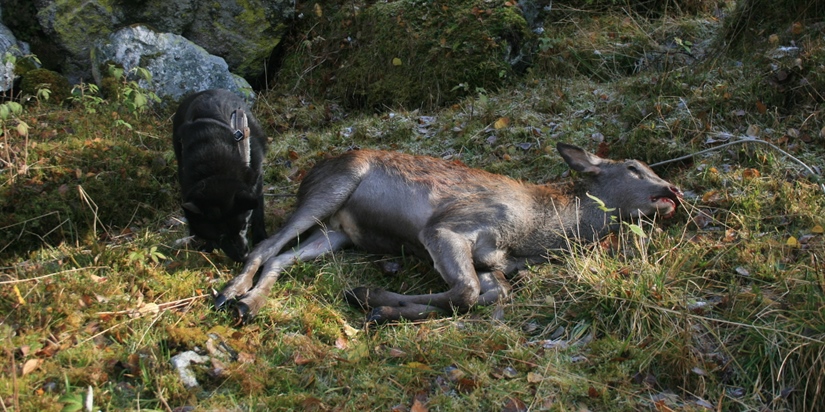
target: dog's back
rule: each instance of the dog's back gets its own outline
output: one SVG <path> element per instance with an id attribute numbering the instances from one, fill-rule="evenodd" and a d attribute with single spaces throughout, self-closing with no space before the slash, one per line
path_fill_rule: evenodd
<path id="1" fill-rule="evenodd" d="M 258 242 L 266 237 L 263 221 L 262 164 L 266 148 L 266 138 L 262 128 L 243 100 L 234 94 L 225 90 L 207 90 L 190 96 L 182 101 L 173 119 L 173 143 L 178 165 L 178 173 L 183 200 L 183 208 L 192 233 L 208 242 L 206 249 L 219 246 L 228 256 L 239 261 L 245 257 L 247 248 L 246 231 L 251 217 L 253 241 Z M 241 113 L 246 115 L 249 131 L 248 138 L 236 134 L 241 126 L 232 124 L 233 112 L 239 121 Z"/>

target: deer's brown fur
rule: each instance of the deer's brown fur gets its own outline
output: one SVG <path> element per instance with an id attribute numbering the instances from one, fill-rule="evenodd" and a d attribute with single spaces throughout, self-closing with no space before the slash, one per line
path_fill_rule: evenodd
<path id="1" fill-rule="evenodd" d="M 350 302 L 372 309 L 368 320 L 420 319 L 435 313 L 467 310 L 474 305 L 492 304 L 506 296 L 511 287 L 504 276 L 528 265 L 547 261 L 547 250 L 567 248 L 570 241 L 591 241 L 605 234 L 619 219 L 644 215 L 673 215 L 680 195 L 679 189 L 660 178 L 644 164 L 636 160 L 614 161 L 599 158 L 575 146 L 560 143 L 557 147 L 564 160 L 574 169 L 585 175 L 583 180 L 560 190 L 550 186 L 530 184 L 444 160 L 384 151 L 358 150 L 319 162 L 306 176 L 299 189 L 296 210 L 277 233 L 257 246 L 250 254 L 241 273 L 225 287 L 215 303 L 219 308 L 233 298 L 242 320 L 251 317 L 261 308 L 271 287 L 285 267 L 297 261 L 307 260 L 352 245 L 373 253 L 390 254 L 411 253 L 431 261 L 450 287 L 446 292 L 421 295 L 403 295 L 379 289 L 357 288 L 345 294 Z M 600 208 L 585 192 L 602 200 L 611 211 Z M 254 276 L 260 270 L 259 280 L 253 285 Z"/>

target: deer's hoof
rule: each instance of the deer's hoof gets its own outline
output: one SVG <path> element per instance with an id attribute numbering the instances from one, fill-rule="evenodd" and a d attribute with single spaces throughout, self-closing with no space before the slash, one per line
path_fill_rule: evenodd
<path id="1" fill-rule="evenodd" d="M 236 325 L 246 324 L 250 323 L 254 317 L 255 313 L 249 305 L 241 301 L 239 301 L 234 305 L 237 322 Z"/>
<path id="2" fill-rule="evenodd" d="M 368 315 L 366 321 L 367 324 L 373 323 L 374 324 L 383 324 L 392 321 L 397 320 L 401 318 L 400 314 L 397 309 L 392 307 L 386 306 L 378 306 L 380 307 L 373 308 Z"/>
<path id="3" fill-rule="evenodd" d="M 214 304 L 216 309 L 220 310 L 225 309 L 227 302 L 231 300 L 222 293 L 215 297 Z"/>
<path id="4" fill-rule="evenodd" d="M 369 289 L 365 287 L 358 287 L 353 289 L 345 291 L 344 293 L 346 301 L 352 306 L 358 307 L 364 310 L 368 309 L 369 307 L 368 301 L 369 297 Z"/>

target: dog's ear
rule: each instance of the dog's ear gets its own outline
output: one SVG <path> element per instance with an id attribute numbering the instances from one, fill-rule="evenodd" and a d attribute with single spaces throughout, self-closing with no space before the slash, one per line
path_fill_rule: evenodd
<path id="1" fill-rule="evenodd" d="M 195 204 L 192 202 L 186 202 L 182 204 L 182 208 L 191 212 L 195 214 L 203 214 L 199 207 Z"/>
<path id="2" fill-rule="evenodd" d="M 234 201 L 235 202 L 234 206 L 236 210 L 250 210 L 255 208 L 258 203 L 258 199 L 256 195 L 252 192 L 248 190 L 243 190 L 236 193 Z"/>

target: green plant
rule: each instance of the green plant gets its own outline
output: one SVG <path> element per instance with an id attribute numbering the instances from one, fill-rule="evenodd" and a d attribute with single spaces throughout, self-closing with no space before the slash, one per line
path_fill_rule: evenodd
<path id="1" fill-rule="evenodd" d="M 13 183 L 19 174 L 26 175 L 28 170 L 29 125 L 21 119 L 24 110 L 22 105 L 14 101 L 9 101 L 4 103 L 0 104 L 0 132 L 2 132 L 4 142 L 3 147 L 3 154 L 0 158 L 4 168 L 11 171 L 8 176 L 7 183 Z M 16 134 L 23 139 L 23 144 L 18 144 L 11 138 L 10 133 L 11 129 L 15 130 Z"/>
<path id="2" fill-rule="evenodd" d="M 120 86 L 116 88 L 117 92 L 117 100 L 133 115 L 138 116 L 149 108 L 152 102 L 157 103 L 161 101 L 157 94 L 141 86 L 140 81 L 151 84 L 152 76 L 150 71 L 141 67 L 135 67 L 129 71 L 129 77 L 123 68 L 110 64 L 109 67 L 109 74 Z"/>
<path id="3" fill-rule="evenodd" d="M 96 85 L 82 82 L 74 86 L 73 86 L 69 100 L 84 107 L 85 112 L 88 114 L 92 114 L 96 113 L 98 109 L 105 101 L 100 95 L 100 88 Z"/>

